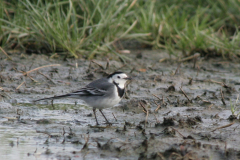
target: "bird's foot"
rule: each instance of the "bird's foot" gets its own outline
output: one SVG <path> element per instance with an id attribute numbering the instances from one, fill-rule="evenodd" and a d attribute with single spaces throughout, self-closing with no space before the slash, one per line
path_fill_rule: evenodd
<path id="1" fill-rule="evenodd" d="M 108 121 L 106 121 L 105 124 L 109 125 L 107 126 L 112 126 L 114 124 Z"/>

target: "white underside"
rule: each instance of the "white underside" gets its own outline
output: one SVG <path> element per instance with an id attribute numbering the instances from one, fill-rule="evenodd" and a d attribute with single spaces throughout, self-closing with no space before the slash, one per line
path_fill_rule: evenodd
<path id="1" fill-rule="evenodd" d="M 85 101 L 88 106 L 89 104 L 89 106 L 94 108 L 99 109 L 109 108 L 114 106 L 118 104 L 121 100 L 121 99 L 118 95 L 117 88 L 115 87 L 114 93 L 109 97 L 110 96 L 105 97 L 107 96 L 97 96 L 93 97 L 95 96 L 89 97 L 78 97 L 81 99 Z"/>
<path id="2" fill-rule="evenodd" d="M 119 98 L 114 99 L 110 99 L 102 98 L 104 99 L 100 99 L 92 101 L 85 101 L 87 104 L 88 105 L 91 107 L 98 109 L 101 109 L 108 108 L 112 107 L 116 105 L 120 102 L 121 99 Z"/>

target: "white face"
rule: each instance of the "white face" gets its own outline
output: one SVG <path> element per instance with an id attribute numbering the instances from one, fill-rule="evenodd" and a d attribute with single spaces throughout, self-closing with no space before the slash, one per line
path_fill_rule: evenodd
<path id="1" fill-rule="evenodd" d="M 112 76 L 109 80 L 109 82 L 113 83 L 113 81 L 118 84 L 119 87 L 123 89 L 125 87 L 125 83 L 129 80 L 129 77 L 124 73 L 119 73 L 121 74 L 116 74 Z"/>

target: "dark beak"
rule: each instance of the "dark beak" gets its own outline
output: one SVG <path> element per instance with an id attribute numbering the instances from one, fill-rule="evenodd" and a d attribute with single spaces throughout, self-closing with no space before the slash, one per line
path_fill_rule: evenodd
<path id="1" fill-rule="evenodd" d="M 132 79 L 131 77 L 127 77 L 123 79 L 129 80 L 133 80 Z"/>

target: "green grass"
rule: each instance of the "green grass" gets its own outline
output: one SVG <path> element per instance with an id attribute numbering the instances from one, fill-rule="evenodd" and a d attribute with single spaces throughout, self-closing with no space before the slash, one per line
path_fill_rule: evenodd
<path id="1" fill-rule="evenodd" d="M 235 104 L 232 104 L 231 100 L 230 102 L 230 106 L 232 115 L 234 115 L 238 116 L 240 113 L 240 112 L 236 114 L 234 113 L 238 111 L 239 111 L 237 106 L 239 95 L 237 95 L 237 100 L 236 98 Z"/>
<path id="2" fill-rule="evenodd" d="M 40 50 L 43 48 L 51 53 L 60 52 L 77 58 L 80 56 L 86 56 L 91 59 L 98 55 L 114 54 L 121 56 L 114 44 L 119 40 L 132 39 L 136 40 L 155 49 L 166 49 L 169 54 L 178 56 L 176 50 L 180 50 L 186 56 L 199 52 L 203 55 L 215 55 L 226 57 L 239 55 L 239 45 L 240 37 L 239 33 L 240 19 L 240 1 L 235 0 L 223 1 L 225 0 L 214 1 L 208 0 L 204 1 L 176 0 L 161 1 L 155 0 L 138 0 L 134 1 L 126 0 L 57 0 L 45 1 L 41 0 L 33 1 L 25 0 L 19 1 L 0 1 L 0 45 L 6 49 L 12 49 L 16 48 Z"/>

